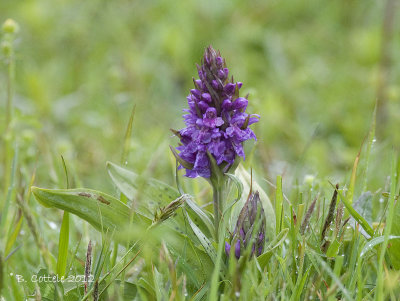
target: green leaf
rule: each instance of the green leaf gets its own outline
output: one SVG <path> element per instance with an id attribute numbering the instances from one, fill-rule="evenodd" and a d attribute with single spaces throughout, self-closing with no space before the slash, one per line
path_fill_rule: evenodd
<path id="1" fill-rule="evenodd" d="M 153 219 L 154 212 L 160 207 L 166 206 L 180 196 L 179 192 L 174 188 L 160 181 L 151 178 L 147 179 L 138 175 L 131 171 L 121 167 L 111 162 L 107 162 L 107 170 L 112 180 L 117 187 L 130 201 L 134 201 L 137 206 L 137 212 L 145 216 L 150 219 Z"/>
<path id="2" fill-rule="evenodd" d="M 400 236 L 400 200 L 395 201 L 396 190 L 398 191 L 397 187 L 396 174 L 396 169 L 395 162 L 394 158 L 392 164 L 391 183 L 391 187 L 389 199 L 389 211 L 386 223 L 386 228 L 389 228 L 389 223 L 391 227 L 390 230 L 390 235 L 395 236 Z M 396 239 L 396 240 L 392 241 L 389 249 L 388 250 L 392 262 L 395 269 L 400 270 L 400 241 Z M 387 235 L 386 230 L 385 231 L 385 235 Z M 390 211 L 393 210 L 393 212 Z"/>
<path id="3" fill-rule="evenodd" d="M 194 166 L 193 164 L 181 158 L 174 148 L 171 146 L 170 145 L 170 149 L 176 159 L 181 165 L 187 169 L 192 170 Z"/>
<path id="4" fill-rule="evenodd" d="M 224 236 L 221 232 L 218 238 L 218 254 L 216 254 L 216 257 L 214 261 L 214 267 L 213 272 L 211 278 L 211 285 L 209 293 L 208 300 L 212 301 L 216 300 L 215 301 L 219 300 L 218 295 L 218 290 L 220 283 L 221 270 L 222 260 L 222 256 L 224 252 Z M 226 278 L 223 274 L 222 279 Z"/>
<path id="5" fill-rule="evenodd" d="M 354 162 L 348 190 L 346 194 L 346 202 L 351 205 L 353 201 L 354 190 L 355 188 L 355 184 L 357 176 L 357 170 L 361 153 L 361 147 L 358 153 Z"/>
<path id="6" fill-rule="evenodd" d="M 300 281 L 296 287 L 295 289 L 295 293 L 292 295 L 292 299 L 290 300 L 300 300 L 301 294 L 303 293 L 303 289 L 309 274 L 311 270 L 312 266 L 310 266 L 303 275 Z"/>
<path id="7" fill-rule="evenodd" d="M 311 251 L 307 251 L 307 255 L 317 270 L 319 270 L 319 267 L 321 267 L 333 280 L 338 287 L 342 292 L 345 298 L 344 300 L 353 300 L 350 293 L 344 285 L 339 277 L 335 275 L 330 266 L 317 254 Z"/>
<path id="8" fill-rule="evenodd" d="M 395 241 L 391 242 L 391 246 L 389 250 L 390 257 L 392 262 L 394 266 L 397 270 L 400 270 L 400 242 L 397 238 Z M 398 200 L 395 208 L 394 219 L 394 221 L 397 221 L 392 224 L 391 234 L 393 235 L 391 237 L 395 236 L 400 237 L 400 203 Z"/>
<path id="9" fill-rule="evenodd" d="M 156 266 L 153 265 L 152 268 L 153 275 L 154 289 L 156 295 L 156 299 L 158 300 L 162 300 L 167 298 L 167 296 L 165 296 L 163 288 L 164 286 L 162 274 L 157 270 Z"/>
<path id="10" fill-rule="evenodd" d="M 57 277 L 49 273 L 47 269 L 40 269 L 38 273 L 35 275 L 36 279 L 36 283 L 38 284 L 42 298 L 42 300 L 61 300 L 61 299 L 64 295 L 64 289 L 61 281 L 51 281 L 51 277 L 49 281 L 43 281 L 43 279 L 49 279 L 49 278 L 43 278 L 51 276 L 55 277 Z M 61 280 L 61 277 L 57 278 Z"/>
<path id="11" fill-rule="evenodd" d="M 280 231 L 282 226 L 284 213 L 283 210 L 283 199 L 282 182 L 282 178 L 279 174 L 277 177 L 276 194 L 275 204 L 276 224 L 276 234 L 278 235 Z"/>
<path id="12" fill-rule="evenodd" d="M 180 193 L 174 188 L 162 182 L 152 178 L 146 179 L 129 170 L 108 161 L 107 166 L 108 172 L 112 180 L 119 190 L 130 200 L 135 200 L 136 212 L 153 220 L 153 215 L 156 209 L 166 206 L 172 201 L 180 197 Z M 202 247 L 201 250 L 192 244 L 197 240 L 196 236 L 193 231 L 189 231 L 187 222 L 182 214 L 177 214 L 173 219 L 169 219 L 163 226 L 167 231 L 176 234 L 176 242 L 168 244 L 168 247 L 171 254 L 177 261 L 178 268 L 183 271 L 188 275 L 188 281 L 197 287 L 207 279 L 209 273 L 212 269 L 212 262 L 209 256 Z M 201 216 L 200 219 L 205 225 L 210 223 L 205 216 L 198 211 Z M 194 211 L 194 207 L 198 204 L 189 202 L 188 206 L 190 209 L 190 213 Z"/>
<path id="13" fill-rule="evenodd" d="M 355 210 L 360 213 L 361 216 L 370 224 L 372 224 L 373 220 L 373 216 L 372 211 L 373 213 L 373 208 L 372 204 L 373 194 L 369 191 L 367 191 L 362 193 L 356 201 L 352 205 Z"/>
<path id="14" fill-rule="evenodd" d="M 3 257 L 1 251 L 0 253 L 0 296 L 2 296 L 3 285 L 4 281 L 4 272 Z"/>
<path id="15" fill-rule="evenodd" d="M 213 185 L 217 187 L 223 184 L 223 178 L 224 180 L 223 174 L 214 157 L 211 153 L 207 151 L 207 153 L 210 163 L 211 175 L 210 180 L 213 184 Z"/>
<path id="16" fill-rule="evenodd" d="M 336 257 L 336 256 L 338 253 L 339 249 L 341 245 L 341 244 L 336 238 L 330 245 L 326 253 L 326 256 L 330 258 Z"/>
<path id="17" fill-rule="evenodd" d="M 189 207 L 202 221 L 205 225 L 211 234 L 212 233 L 214 232 L 214 228 L 213 224 L 211 220 L 205 211 L 201 208 L 193 201 L 192 197 L 188 195 L 184 195 L 183 197 L 185 198 L 185 202 Z"/>
<path id="18" fill-rule="evenodd" d="M 374 235 L 374 231 L 370 225 L 368 223 L 352 206 L 349 202 L 348 198 L 344 197 L 341 191 L 339 190 L 338 189 L 338 193 L 342 201 L 346 208 L 349 212 L 352 217 L 358 222 L 367 233 L 369 237 L 366 238 L 368 238 L 372 237 Z"/>
<path id="19" fill-rule="evenodd" d="M 45 189 L 36 187 L 32 187 L 31 190 L 36 199 L 45 207 L 54 207 L 74 214 L 85 220 L 97 229 L 101 231 L 103 229 L 112 228 L 122 229 L 129 221 L 129 207 L 114 197 L 98 191 L 86 189 L 53 189 Z"/>
<path id="20" fill-rule="evenodd" d="M 5 251 L 5 255 L 8 256 L 8 255 L 11 251 L 12 247 L 14 244 L 22 227 L 23 215 L 21 215 L 15 225 L 14 229 L 9 229 L 13 231 L 9 234 L 7 241 Z"/>
<path id="21" fill-rule="evenodd" d="M 366 153 L 365 156 L 365 166 L 363 178 L 364 178 L 363 191 L 366 191 L 367 187 L 367 183 L 369 164 L 371 151 L 375 136 L 376 126 L 376 116 L 378 104 L 378 99 L 377 99 L 375 104 L 373 113 L 372 120 L 368 136 Z"/>
<path id="22" fill-rule="evenodd" d="M 67 261 L 68 255 L 69 233 L 69 213 L 65 211 L 64 212 L 64 213 L 60 231 L 59 238 L 59 243 L 58 256 L 56 270 L 57 273 L 60 277 L 65 275 L 66 273 Z"/>
<path id="23" fill-rule="evenodd" d="M 5 235 L 6 235 L 7 232 L 2 233 L 1 232 L 5 231 L 7 222 L 8 220 L 8 213 L 9 207 L 14 189 L 15 183 L 15 177 L 17 168 L 18 158 L 18 149 L 16 146 L 14 156 L 12 161 L 12 165 L 10 179 L 10 183 L 8 187 L 6 196 L 3 208 L 0 208 L 1 210 L 0 231 L 1 231 L 0 234 Z"/>
<path id="24" fill-rule="evenodd" d="M 230 178 L 230 179 L 235 185 L 237 189 L 237 197 L 232 203 L 231 201 L 231 205 L 227 207 L 224 211 L 223 216 L 230 210 L 232 206 L 236 204 L 241 198 L 243 194 L 244 185 L 243 184 L 236 175 L 228 173 L 225 173 L 226 176 Z"/>
<path id="25" fill-rule="evenodd" d="M 376 246 L 384 242 L 384 236 L 380 236 L 373 239 L 366 243 L 361 252 L 359 256 L 362 258 L 363 257 Z M 390 235 L 392 236 L 389 236 L 388 240 L 399 240 L 400 238 L 400 236 L 396 236 Z"/>
<path id="26" fill-rule="evenodd" d="M 267 249 L 264 253 L 257 257 L 258 263 L 259 263 L 261 268 L 264 269 L 264 268 L 268 263 L 273 254 L 274 249 L 275 249 L 283 243 L 290 229 L 286 228 L 284 229 L 283 229 L 269 245 Z"/>
<path id="27" fill-rule="evenodd" d="M 131 112 L 128 124 L 126 130 L 124 138 L 123 151 L 121 157 L 122 165 L 127 160 L 129 153 L 131 139 L 132 133 L 133 120 L 135 113 L 136 109 L 136 105 L 134 105 Z"/>
<path id="28" fill-rule="evenodd" d="M 215 262 L 217 258 L 217 254 L 215 249 L 208 238 L 207 237 L 193 222 L 190 218 L 188 214 L 186 212 L 186 216 L 192 229 L 196 236 L 199 240 L 201 244 L 214 263 L 216 263 Z"/>

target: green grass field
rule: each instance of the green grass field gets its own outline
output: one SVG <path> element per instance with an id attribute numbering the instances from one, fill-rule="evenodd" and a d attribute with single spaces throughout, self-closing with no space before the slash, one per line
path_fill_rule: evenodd
<path id="1" fill-rule="evenodd" d="M 380 300 L 400 300 L 400 206 L 399 202 L 400 162 L 400 6 L 396 0 L 280 1 L 210 1 L 150 1 L 2 0 L 0 4 L 0 228 L 0 300 Z M 176 171 L 177 162 L 169 146 L 177 147 L 179 140 L 169 129 L 183 129 L 182 110 L 187 108 L 187 97 L 198 75 L 196 67 L 209 44 L 220 51 L 236 81 L 244 82 L 239 95 L 249 94 L 247 111 L 261 115 L 260 120 L 251 126 L 258 139 L 244 143 L 245 158 L 234 173 L 224 174 L 213 168 L 211 180 L 186 178 L 183 171 Z M 256 190 L 259 194 L 263 210 L 251 224 L 250 241 L 237 257 L 233 249 L 227 254 L 225 244 L 235 242 L 233 233 L 249 195 Z M 261 255 L 255 256 L 251 249 L 258 228 L 265 234 Z M 224 212 L 214 209 L 219 201 Z"/>

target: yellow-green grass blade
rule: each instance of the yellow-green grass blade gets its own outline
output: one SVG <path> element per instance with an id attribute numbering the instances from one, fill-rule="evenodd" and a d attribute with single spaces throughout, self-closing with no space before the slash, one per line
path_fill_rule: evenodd
<path id="1" fill-rule="evenodd" d="M 283 199 L 282 182 L 282 178 L 279 174 L 277 177 L 276 195 L 275 204 L 276 224 L 276 236 L 280 233 L 283 221 L 283 214 L 284 216 L 283 207 Z"/>
<path id="2" fill-rule="evenodd" d="M 58 256 L 56 269 L 57 275 L 62 276 L 64 276 L 66 272 L 68 254 L 69 234 L 69 213 L 65 210 L 64 213 L 60 231 L 59 239 L 58 252 Z"/>

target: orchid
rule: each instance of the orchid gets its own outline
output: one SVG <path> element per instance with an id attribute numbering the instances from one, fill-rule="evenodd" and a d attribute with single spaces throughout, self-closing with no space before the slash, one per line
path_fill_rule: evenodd
<path id="1" fill-rule="evenodd" d="M 189 109 L 184 109 L 184 119 L 186 127 L 178 131 L 173 131 L 180 139 L 180 145 L 176 148 L 179 152 L 180 169 L 185 168 L 187 177 L 193 178 L 198 177 L 211 178 L 210 155 L 214 157 L 217 164 L 223 172 L 229 171 L 239 157 L 245 159 L 245 154 L 243 148 L 243 142 L 252 139 L 256 140 L 256 136 L 249 126 L 259 120 L 260 116 L 256 114 L 249 114 L 245 112 L 248 105 L 247 97 L 239 97 L 239 91 L 242 86 L 242 82 L 234 82 L 233 77 L 229 78 L 229 71 L 222 56 L 210 46 L 205 51 L 201 66 L 197 66 L 199 79 L 193 79 L 195 89 L 191 90 L 187 98 Z"/>

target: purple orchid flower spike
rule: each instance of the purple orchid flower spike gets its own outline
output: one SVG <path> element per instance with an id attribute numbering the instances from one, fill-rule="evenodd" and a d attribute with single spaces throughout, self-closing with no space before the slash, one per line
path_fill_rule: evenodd
<path id="1" fill-rule="evenodd" d="M 227 256 L 229 256 L 231 250 L 231 246 L 234 245 L 234 254 L 238 260 L 251 242 L 251 254 L 258 256 L 262 254 L 264 248 L 265 238 L 265 216 L 258 192 L 250 193 L 249 197 L 239 215 L 235 229 L 231 239 L 231 243 L 225 242 L 225 251 Z"/>
<path id="2" fill-rule="evenodd" d="M 212 156 L 221 172 L 233 172 L 239 158 L 246 159 L 242 144 L 247 140 L 256 138 L 255 134 L 248 126 L 259 121 L 259 115 L 245 113 L 248 103 L 247 97 L 239 97 L 239 91 L 242 86 L 241 82 L 234 82 L 233 77 L 229 78 L 229 71 L 222 56 L 210 46 L 205 51 L 201 66 L 197 65 L 199 79 L 194 81 L 195 89 L 191 90 L 187 98 L 189 108 L 184 110 L 185 114 L 183 117 L 185 121 L 186 127 L 179 131 L 173 131 L 180 139 L 180 145 L 175 149 L 180 152 L 172 151 L 180 164 L 179 169 L 186 168 L 186 176 L 193 178 L 198 177 L 211 178 L 213 172 L 210 160 Z"/>

